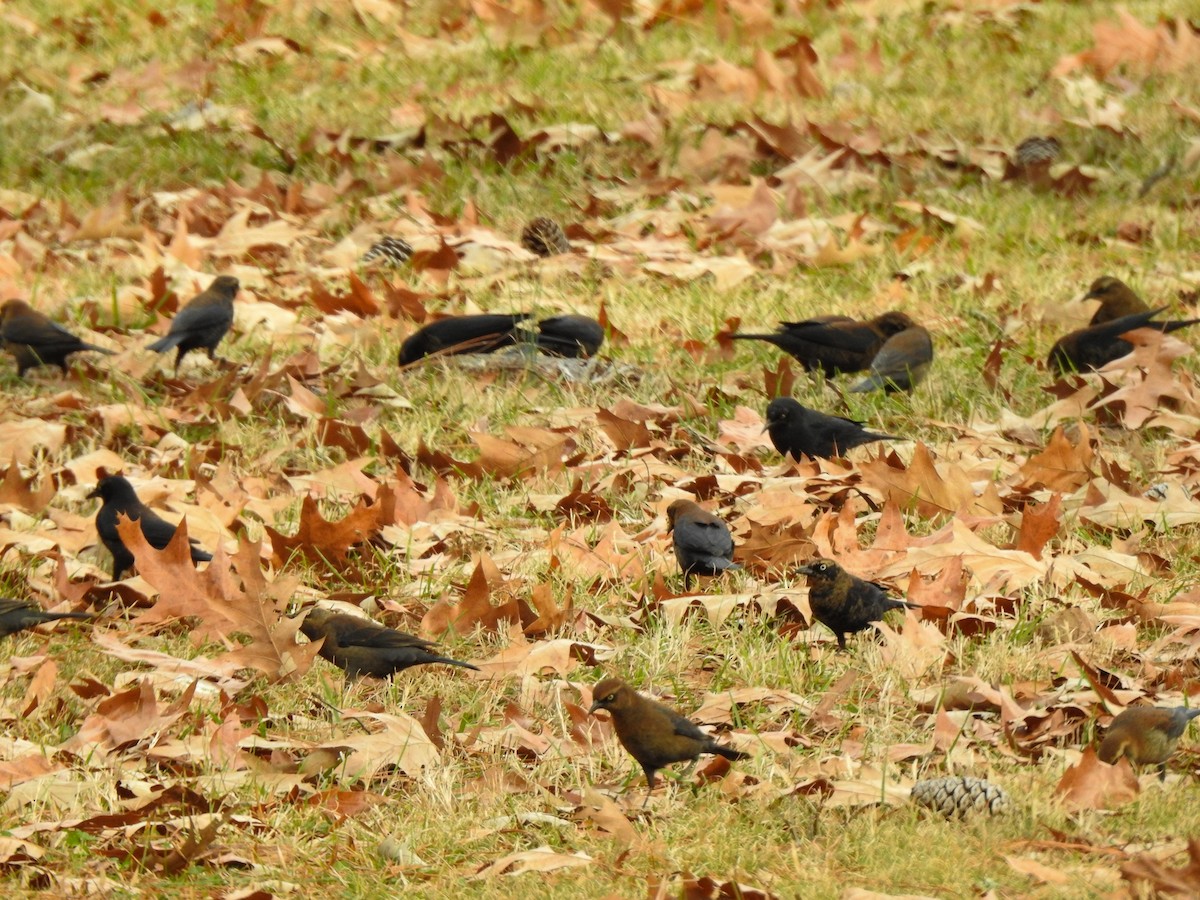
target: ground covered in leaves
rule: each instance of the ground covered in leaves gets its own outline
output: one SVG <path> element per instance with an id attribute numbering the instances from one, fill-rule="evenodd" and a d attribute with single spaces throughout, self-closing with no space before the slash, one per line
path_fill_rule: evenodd
<path id="1" fill-rule="evenodd" d="M 0 864 L 7 894 L 262 897 L 346 895 L 656 897 L 1113 896 L 1200 892 L 1195 738 L 1186 736 L 1165 780 L 1100 763 L 1088 746 L 1122 706 L 1191 702 L 1200 654 L 1200 394 L 1190 332 L 1141 336 L 1135 354 L 1101 373 L 1056 380 L 1042 362 L 1054 340 L 1092 314 L 1080 297 L 1094 277 L 1113 273 L 1179 318 L 1194 314 L 1200 279 L 1200 38 L 1188 4 L 936 0 L 639 2 L 237 0 L 212 4 L 9 4 L 0 9 L 4 145 L 0 150 L 0 285 L 116 354 L 76 356 L 71 374 L 0 367 L 0 594 L 99 614 L 93 626 L 67 623 L 0 643 Z M 845 394 L 729 333 L 825 313 L 865 316 L 898 307 L 934 332 L 935 367 L 913 397 Z M 578 367 L 503 358 L 396 366 L 400 340 L 439 313 L 521 311 L 596 315 L 610 328 L 601 358 Z M 666 700 L 754 758 L 671 773 L 643 810 L 644 781 L 603 718 L 588 716 L 592 684 L 613 673 Z M 314 654 L 289 616 L 315 602 L 358 607 L 383 623 L 426 635 L 483 671 L 419 667 L 386 682 L 352 683 Z M 197 574 L 181 540 L 162 551 L 136 546 L 138 575 L 112 584 L 88 494 L 101 471 L 126 473 L 143 497 L 216 554 Z M 819 554 L 922 605 L 836 652 L 793 569 Z M 766 399 L 781 392 L 904 438 L 833 461 L 784 463 L 761 434 Z M 683 596 L 662 511 L 678 497 L 696 497 L 731 523 L 744 569 Z M 242 280 L 235 324 L 217 363 L 189 357 L 178 374 L 144 347 L 215 273 Z M 1008 816 L 946 823 L 907 801 L 913 783 L 949 773 L 988 778 L 1014 799 Z M 519 245 L 522 224 L 543 214 L 565 225 L 572 252 L 540 260 Z M 1051 166 L 1020 166 L 1013 148 L 1029 136 L 1055 136 L 1063 152 Z M 381 235 L 402 236 L 416 251 L 404 266 L 358 262 Z"/>

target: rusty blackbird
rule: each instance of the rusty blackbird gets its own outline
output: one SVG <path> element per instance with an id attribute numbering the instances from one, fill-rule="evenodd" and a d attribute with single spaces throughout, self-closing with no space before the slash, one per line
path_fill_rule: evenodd
<path id="1" fill-rule="evenodd" d="M 240 288 L 238 279 L 232 276 L 222 275 L 217 277 L 207 288 L 193 298 L 177 312 L 165 336 L 148 345 L 148 349 L 160 353 L 176 348 L 175 369 L 177 373 L 183 356 L 192 350 L 205 350 L 210 360 L 215 360 L 215 349 L 232 325 L 234 314 L 234 300 Z"/>
<path id="2" fill-rule="evenodd" d="M 536 342 L 538 350 L 549 355 L 571 358 L 589 358 L 597 353 L 604 340 L 604 328 L 598 321 L 588 316 L 568 314 L 546 318 L 537 323 L 538 332 Z"/>
<path id="3" fill-rule="evenodd" d="M 409 365 L 427 356 L 434 355 L 450 355 L 462 353 L 489 353 L 502 347 L 515 344 L 518 338 L 513 330 L 519 322 L 530 317 L 527 313 L 512 314 L 486 314 L 453 316 L 441 319 L 420 328 L 403 341 L 399 353 L 398 361 L 401 366 Z"/>
<path id="4" fill-rule="evenodd" d="M 1133 345 L 1120 337 L 1128 332 L 1145 327 L 1168 333 L 1199 322 L 1200 319 L 1162 322 L 1152 321 L 1153 317 L 1164 311 L 1165 307 L 1125 316 L 1070 332 L 1055 343 L 1048 357 L 1048 364 L 1058 374 L 1096 370 L 1113 361 L 1127 355 L 1133 351 Z"/>
<path id="5" fill-rule="evenodd" d="M 933 360 L 933 343 L 929 332 L 921 326 L 913 326 L 891 337 L 882 346 L 871 363 L 869 375 L 850 388 L 850 392 L 863 393 L 882 389 L 888 393 L 899 391 L 909 392 L 924 379 Z"/>
<path id="6" fill-rule="evenodd" d="M 474 665 L 437 655 L 433 643 L 416 636 L 380 625 L 359 616 L 316 607 L 308 611 L 299 628 L 311 641 L 325 638 L 318 655 L 345 671 L 350 679 L 365 676 L 385 678 L 411 666 L 434 663 L 453 665 L 479 671 Z"/>
<path id="7" fill-rule="evenodd" d="M 916 324 L 910 317 L 900 311 L 890 311 L 867 321 L 858 321 L 842 316 L 821 316 L 798 322 L 784 322 L 776 332 L 768 334 L 737 333 L 730 336 L 735 339 L 756 340 L 770 343 L 797 359 L 806 371 L 820 371 L 829 376 L 844 372 L 854 372 L 867 369 L 885 341 Z"/>
<path id="8" fill-rule="evenodd" d="M 677 499 L 667 507 L 668 531 L 672 533 L 674 550 L 683 573 L 684 591 L 688 589 L 692 574 L 709 576 L 717 575 L 728 569 L 741 569 L 740 565 L 733 562 L 734 544 L 729 528 L 724 521 L 688 499 Z"/>
<path id="9" fill-rule="evenodd" d="M 885 613 L 894 609 L 920 609 L 918 605 L 888 597 L 886 586 L 862 579 L 847 572 L 833 560 L 817 559 L 796 571 L 809 577 L 809 601 L 813 616 L 832 630 L 836 636 L 840 651 L 846 648 L 845 635 L 867 629 L 873 622 L 880 621 Z"/>
<path id="10" fill-rule="evenodd" d="M 7 598 L 0 598 L 0 638 L 6 637 L 22 630 L 33 628 L 44 623 L 64 619 L 78 619 L 82 620 L 94 618 L 91 614 L 74 612 L 52 612 L 43 609 L 33 601 Z"/>
<path id="11" fill-rule="evenodd" d="M 103 502 L 96 515 L 96 527 L 102 541 L 113 556 L 112 580 L 117 580 L 135 564 L 133 554 L 124 546 L 117 529 L 118 514 L 123 513 L 130 519 L 139 521 L 143 536 L 152 547 L 161 550 L 167 546 L 178 527 L 158 516 L 154 511 L 139 500 L 133 487 L 127 479 L 120 475 L 111 475 L 100 479 L 96 488 L 87 496 L 100 498 Z M 191 557 L 193 563 L 212 560 L 212 555 L 198 546 L 195 539 L 190 539 Z"/>
<path id="12" fill-rule="evenodd" d="M 22 377 L 27 369 L 40 365 L 57 365 L 65 376 L 67 369 L 66 358 L 76 352 L 93 351 L 111 355 L 113 351 L 85 342 L 62 326 L 19 299 L 10 299 L 0 306 L 0 345 L 14 356 L 18 369 L 18 376 Z"/>
<path id="13" fill-rule="evenodd" d="M 610 711 L 620 744 L 642 767 L 647 780 L 648 790 L 643 807 L 648 801 L 655 784 L 657 771 L 668 764 L 688 760 L 695 760 L 702 754 L 716 754 L 732 761 L 749 759 L 751 755 L 717 743 L 713 737 L 702 732 L 698 726 L 665 705 L 644 697 L 619 678 L 607 678 L 593 688 L 594 701 L 589 710 L 593 714 L 600 709 Z"/>
<path id="14" fill-rule="evenodd" d="M 1192 719 L 1200 714 L 1200 708 L 1138 706 L 1127 708 L 1113 719 L 1098 750 L 1098 756 L 1105 763 L 1114 764 L 1126 756 L 1135 765 L 1158 765 L 1160 779 L 1165 779 L 1167 761 L 1174 752 L 1179 739 Z"/>
<path id="15" fill-rule="evenodd" d="M 900 439 L 894 436 L 866 431 L 862 422 L 819 412 L 806 408 L 793 398 L 780 397 L 771 401 L 767 408 L 765 429 L 778 452 L 785 456 L 789 454 L 797 460 L 803 455 L 818 458 L 830 458 L 843 455 L 852 448 L 874 441 Z"/>

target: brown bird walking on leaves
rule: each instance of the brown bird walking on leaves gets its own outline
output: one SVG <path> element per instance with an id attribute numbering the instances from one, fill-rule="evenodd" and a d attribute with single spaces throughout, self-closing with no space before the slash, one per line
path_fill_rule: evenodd
<path id="1" fill-rule="evenodd" d="M 886 612 L 895 609 L 920 609 L 919 605 L 890 598 L 884 585 L 862 579 L 847 572 L 833 560 L 817 559 L 796 571 L 809 577 L 809 602 L 814 618 L 829 627 L 836 635 L 839 650 L 846 649 L 845 635 L 867 629 L 873 623 L 881 620 Z"/>
<path id="2" fill-rule="evenodd" d="M 57 365 L 65 375 L 67 371 L 67 357 L 77 352 L 92 351 L 112 355 L 113 351 L 85 342 L 65 328 L 19 299 L 10 299 L 0 306 L 0 344 L 14 356 L 18 369 L 18 376 L 22 377 L 27 369 L 40 365 Z"/>
<path id="3" fill-rule="evenodd" d="M 320 656 L 345 671 L 348 677 L 355 678 L 367 675 L 379 678 L 387 678 L 399 671 L 415 665 L 438 663 L 462 667 L 479 671 L 474 665 L 438 655 L 434 650 L 434 644 L 416 636 L 380 625 L 359 616 L 316 607 L 309 610 L 299 628 L 311 640 L 325 639 L 318 652 Z"/>
<path id="4" fill-rule="evenodd" d="M 885 342 L 890 338 L 917 324 L 903 312 L 891 311 L 867 321 L 856 321 L 843 316 L 822 316 L 798 322 L 784 322 L 776 332 L 768 334 L 734 333 L 732 339 L 757 340 L 773 344 L 799 361 L 806 371 L 820 371 L 828 377 L 843 372 L 854 372 L 867 369 Z"/>
<path id="5" fill-rule="evenodd" d="M 53 612 L 45 610 L 32 601 L 6 598 L 0 598 L 0 638 L 6 637 L 23 630 L 30 629 L 47 622 L 68 619 L 84 620 L 93 618 L 92 614 L 73 612 Z"/>
<path id="6" fill-rule="evenodd" d="M 914 326 L 895 335 L 887 340 L 871 362 L 869 375 L 850 388 L 850 392 L 863 393 L 882 389 L 889 394 L 898 391 L 909 392 L 924 379 L 933 360 L 933 345 L 930 333 L 924 327 Z"/>
<path id="7" fill-rule="evenodd" d="M 133 555 L 124 545 L 117 528 L 119 513 L 139 522 L 143 536 L 152 547 L 161 550 L 165 548 L 175 533 L 177 526 L 165 520 L 140 501 L 133 487 L 127 479 L 120 475 L 111 475 L 101 479 L 88 497 L 99 497 L 103 502 L 96 515 L 96 525 L 99 536 L 113 556 L 112 580 L 119 580 L 124 572 L 132 568 L 134 561 Z M 195 539 L 189 539 L 191 545 L 191 558 L 193 562 L 211 561 L 212 555 L 195 544 Z"/>
<path id="8" fill-rule="evenodd" d="M 205 350 L 210 360 L 215 360 L 215 349 L 232 325 L 234 314 L 234 300 L 240 288 L 238 279 L 232 276 L 224 275 L 217 277 L 208 287 L 189 301 L 175 316 L 166 335 L 148 346 L 150 350 L 160 353 L 175 348 L 177 352 L 175 367 L 176 373 L 184 355 L 192 350 Z"/>
<path id="9" fill-rule="evenodd" d="M 1198 323 L 1200 319 L 1160 322 L 1152 321 L 1153 317 L 1164 311 L 1165 307 L 1124 316 L 1103 323 L 1072 331 L 1055 343 L 1048 357 L 1048 364 L 1058 374 L 1096 370 L 1113 361 L 1133 352 L 1134 346 L 1121 335 L 1145 327 L 1168 333 Z"/>
<path id="10" fill-rule="evenodd" d="M 689 499 L 677 499 L 667 507 L 668 530 L 672 535 L 675 554 L 683 573 L 685 591 L 689 588 L 691 575 L 713 576 L 730 569 L 741 569 L 740 565 L 733 562 L 734 544 L 728 524 Z"/>
<path id="11" fill-rule="evenodd" d="M 1115 764 L 1123 757 L 1128 757 L 1134 765 L 1158 765 L 1160 780 L 1165 780 L 1167 761 L 1175 751 L 1178 741 L 1192 719 L 1200 715 L 1200 708 L 1163 708 L 1147 706 L 1127 708 L 1113 719 L 1098 750 L 1098 756 L 1104 763 Z"/>
<path id="12" fill-rule="evenodd" d="M 648 789 L 643 806 L 647 803 L 655 784 L 657 771 L 668 764 L 688 760 L 695 760 L 702 754 L 715 754 L 732 761 L 749 759 L 751 755 L 718 743 L 695 724 L 665 705 L 644 697 L 620 679 L 610 678 L 602 681 L 593 690 L 594 701 L 588 713 L 603 709 L 610 711 L 619 742 L 642 768 L 646 776 Z"/>

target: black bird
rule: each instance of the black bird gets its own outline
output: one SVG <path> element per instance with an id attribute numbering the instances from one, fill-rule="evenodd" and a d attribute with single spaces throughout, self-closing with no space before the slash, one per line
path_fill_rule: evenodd
<path id="1" fill-rule="evenodd" d="M 399 353 L 399 364 L 403 366 L 411 364 L 424 357 L 435 354 L 490 353 L 499 348 L 516 344 L 517 336 L 514 330 L 517 323 L 529 318 L 528 313 L 512 314 L 488 314 L 455 316 L 441 319 L 419 329 L 403 341 Z"/>
<path id="2" fill-rule="evenodd" d="M 0 598 L 0 638 L 6 637 L 23 630 L 33 628 L 44 623 L 64 619 L 75 619 L 84 620 L 93 618 L 91 614 L 74 612 L 53 612 L 45 610 L 32 601 L 6 598 Z"/>
<path id="3" fill-rule="evenodd" d="M 345 671 L 348 677 L 357 678 L 365 675 L 384 679 L 411 666 L 434 663 L 452 665 L 479 671 L 474 665 L 437 655 L 434 644 L 419 637 L 380 625 L 357 616 L 316 607 L 309 610 L 299 628 L 312 641 L 325 638 L 318 655 Z"/>
<path id="4" fill-rule="evenodd" d="M 712 736 L 706 734 L 695 724 L 665 705 L 646 698 L 620 679 L 608 678 L 599 683 L 593 690 L 594 701 L 589 710 L 593 714 L 601 708 L 610 711 L 620 744 L 641 766 L 646 776 L 648 788 L 644 807 L 654 787 L 658 770 L 672 763 L 696 759 L 702 754 L 715 754 L 732 761 L 749 759 L 751 755 L 717 743 Z"/>
<path id="5" fill-rule="evenodd" d="M 598 321 L 590 317 L 581 315 L 560 315 L 540 320 L 537 325 L 538 331 L 536 339 L 537 346 L 540 351 L 549 355 L 571 358 L 589 358 L 597 353 L 604 340 L 604 328 Z"/>
<path id="6" fill-rule="evenodd" d="M 1178 741 L 1192 719 L 1200 715 L 1200 708 L 1136 706 L 1126 709 L 1113 719 L 1098 750 L 1098 757 L 1105 763 L 1114 764 L 1124 757 L 1128 757 L 1134 765 L 1158 765 L 1160 778 L 1165 780 L 1166 764 L 1176 748 Z"/>
<path id="7" fill-rule="evenodd" d="M 237 277 L 223 275 L 217 277 L 208 287 L 189 301 L 175 316 L 166 335 L 148 346 L 150 350 L 160 353 L 176 348 L 177 354 L 174 368 L 177 373 L 183 355 L 193 350 L 200 349 L 205 350 L 210 360 L 215 360 L 215 349 L 232 325 L 234 314 L 233 304 L 240 287 Z"/>
<path id="8" fill-rule="evenodd" d="M 159 550 L 164 549 L 173 537 L 177 527 L 159 516 L 151 509 L 140 501 L 129 481 L 121 475 L 110 475 L 101 479 L 96 488 L 87 496 L 100 498 L 103 502 L 96 515 L 96 527 L 102 541 L 113 556 L 112 580 L 117 580 L 135 564 L 133 554 L 124 546 L 117 529 L 118 514 L 123 513 L 130 519 L 139 521 L 142 533 L 148 544 Z M 190 539 L 192 563 L 212 560 L 212 555 L 196 545 L 195 539 Z"/>
<path id="9" fill-rule="evenodd" d="M 897 391 L 909 392 L 924 379 L 933 360 L 933 343 L 929 333 L 924 327 L 916 326 L 899 333 L 888 339 L 882 346 L 871 363 L 869 376 L 851 387 L 849 391 L 861 393 L 882 389 L 889 393 Z"/>
<path id="10" fill-rule="evenodd" d="M 18 376 L 22 377 L 27 369 L 40 365 L 57 365 L 65 376 L 67 369 L 66 357 L 77 352 L 92 351 L 112 355 L 113 351 L 85 342 L 62 326 L 18 299 L 10 299 L 0 306 L 0 344 L 14 356 L 18 369 Z"/>
<path id="11" fill-rule="evenodd" d="M 872 622 L 880 621 L 885 613 L 894 609 L 920 609 L 918 605 L 888 597 L 886 587 L 877 583 L 864 580 L 847 572 L 831 559 L 817 559 L 796 571 L 808 576 L 810 588 L 809 597 L 810 607 L 815 618 L 830 628 L 836 636 L 840 651 L 846 649 L 845 634 L 860 632 L 869 627 Z"/>
<path id="12" fill-rule="evenodd" d="M 733 562 L 734 544 L 728 525 L 722 520 L 688 499 L 679 499 L 671 502 L 666 511 L 676 557 L 683 573 L 685 591 L 689 586 L 692 574 L 709 576 L 716 575 L 728 569 L 741 569 L 740 565 Z"/>
<path id="13" fill-rule="evenodd" d="M 856 321 L 844 316 L 821 316 L 798 322 L 784 322 L 776 332 L 768 334 L 739 333 L 731 335 L 733 339 L 757 340 L 771 343 L 797 359 L 807 371 L 822 371 L 827 377 L 844 372 L 855 372 L 867 369 L 885 341 L 897 334 L 916 325 L 910 317 L 900 311 L 890 311 L 867 321 Z"/>
<path id="14" fill-rule="evenodd" d="M 1057 341 L 1049 354 L 1048 364 L 1058 374 L 1096 370 L 1113 361 L 1133 352 L 1134 346 L 1120 336 L 1144 326 L 1168 333 L 1198 323 L 1200 319 L 1164 322 L 1151 321 L 1153 317 L 1164 311 L 1166 307 L 1128 315 L 1096 325 L 1092 325 L 1071 332 Z"/>
<path id="15" fill-rule="evenodd" d="M 803 454 L 815 458 L 830 458 L 843 455 L 852 448 L 875 441 L 901 439 L 894 436 L 866 431 L 860 421 L 829 415 L 806 408 L 793 398 L 780 397 L 771 401 L 767 408 L 765 429 L 778 452 L 785 456 L 789 454 L 798 461 Z"/>

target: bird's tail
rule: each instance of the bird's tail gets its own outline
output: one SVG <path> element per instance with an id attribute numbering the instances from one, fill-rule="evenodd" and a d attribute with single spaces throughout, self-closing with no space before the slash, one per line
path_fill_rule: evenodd
<path id="1" fill-rule="evenodd" d="M 726 759 L 732 761 L 744 760 L 752 758 L 750 754 L 740 751 L 728 746 L 713 743 L 709 749 L 712 753 L 721 756 Z"/>
<path id="2" fill-rule="evenodd" d="M 775 343 L 779 336 L 775 334 L 762 334 L 740 333 L 735 333 L 729 336 L 732 339 L 740 339 L 765 341 L 771 343 Z"/>
<path id="3" fill-rule="evenodd" d="M 477 671 L 481 671 L 478 667 L 472 664 L 444 657 L 437 656 L 426 661 L 432 663 L 441 663 L 465 668 Z"/>
<path id="4" fill-rule="evenodd" d="M 185 335 L 181 334 L 171 335 L 169 334 L 147 346 L 147 349 L 159 353 L 165 352 L 176 347 L 183 339 Z"/>
<path id="5" fill-rule="evenodd" d="M 97 352 L 108 355 L 115 355 L 116 351 L 98 346 L 90 343 L 83 342 L 82 349 Z"/>
<path id="6" fill-rule="evenodd" d="M 1165 333 L 1169 333 L 1194 324 L 1200 323 L 1200 319 L 1191 319 L 1187 320 L 1170 321 L 1159 323 L 1150 323 Z"/>
<path id="7" fill-rule="evenodd" d="M 47 612 L 43 613 L 47 621 L 52 621 L 64 619 L 86 620 L 95 618 L 94 614 L 77 612 Z"/>

